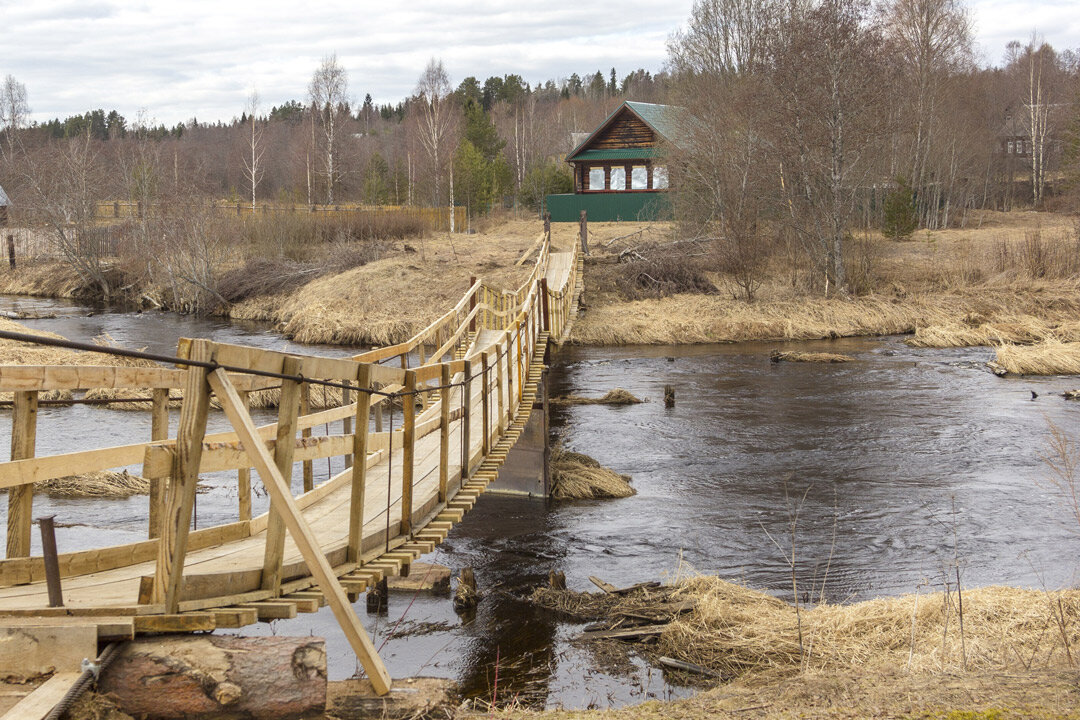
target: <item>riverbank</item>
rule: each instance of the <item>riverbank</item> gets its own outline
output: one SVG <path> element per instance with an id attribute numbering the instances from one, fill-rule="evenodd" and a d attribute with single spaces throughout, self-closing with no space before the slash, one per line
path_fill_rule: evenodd
<path id="1" fill-rule="evenodd" d="M 1080 341 L 1080 236 L 1071 216 L 1032 212 L 972 213 L 968 228 L 921 232 L 901 242 L 868 235 L 850 240 L 850 268 L 860 293 L 838 295 L 816 285 L 813 273 L 794 251 L 777 247 L 758 278 L 753 302 L 741 299 L 743 292 L 724 271 L 710 243 L 675 241 L 671 225 L 663 223 L 590 223 L 583 306 L 570 341 L 585 345 L 686 344 L 756 340 L 781 341 L 908 333 L 916 346 L 941 347 Z M 379 258 L 341 272 L 328 272 L 296 287 L 250 296 L 217 310 L 222 316 L 270 322 L 288 338 L 307 343 L 388 345 L 409 338 L 458 300 L 474 276 L 495 287 L 514 288 L 528 274 L 531 263 L 515 264 L 543 230 L 539 220 L 495 221 L 477 234 L 441 234 L 389 244 Z M 80 285 L 72 272 L 55 263 L 0 273 L 0 293 L 78 297 Z M 553 247 L 565 250 L 578 241 L 578 224 L 554 224 Z M 148 287 L 143 301 L 168 305 L 165 290 Z"/>
<path id="2" fill-rule="evenodd" d="M 494 714 L 508 718 L 703 718 L 731 716 L 758 718 L 1071 718 L 1080 717 L 1080 688 L 1077 684 L 1077 643 L 1080 639 L 1080 590 L 1049 591 L 994 587 L 933 592 L 838 605 L 796 606 L 767 594 L 711 577 L 693 577 L 669 586 L 644 589 L 622 595 L 543 590 L 533 596 L 555 609 L 625 628 L 627 618 L 647 618 L 692 608 L 661 626 L 654 645 L 634 645 L 635 651 L 656 663 L 662 657 L 683 663 L 693 674 L 681 673 L 684 681 L 695 682 L 703 691 L 691 698 L 672 702 L 650 702 L 618 710 L 534 712 L 512 706 Z M 627 647 L 615 640 L 592 640 L 598 657 L 618 657 Z"/>

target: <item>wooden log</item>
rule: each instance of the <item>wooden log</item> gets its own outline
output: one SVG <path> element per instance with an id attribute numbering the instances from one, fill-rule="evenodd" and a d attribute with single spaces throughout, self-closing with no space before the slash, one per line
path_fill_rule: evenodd
<path id="1" fill-rule="evenodd" d="M 324 639 L 312 637 L 258 637 L 207 636 L 163 638 L 136 641 L 127 645 L 116 659 L 101 673 L 99 691 L 110 696 L 120 710 L 135 717 L 170 718 L 219 718 L 223 716 L 268 719 L 288 718 L 321 714 L 326 700 L 326 657 Z"/>
<path id="2" fill-rule="evenodd" d="M 668 625 L 647 625 L 638 627 L 607 630 L 591 631 L 585 632 L 581 635 L 581 639 L 608 639 L 631 640 L 640 640 L 659 636 L 667 629 Z"/>
<path id="3" fill-rule="evenodd" d="M 258 437 L 254 423 L 241 406 L 239 399 L 225 372 L 219 369 L 210 374 L 209 379 L 221 402 L 227 416 L 246 447 L 252 448 L 256 467 L 274 503 L 279 506 L 281 515 L 314 580 L 324 594 L 346 637 L 372 682 L 377 693 L 384 694 L 390 690 L 390 677 L 373 644 L 353 610 L 313 531 L 297 506 L 287 483 Z"/>
<path id="4" fill-rule="evenodd" d="M 9 488 L 6 541 L 6 558 L 24 558 L 30 556 L 33 491 L 33 485 L 28 483 Z M 38 395 L 37 391 L 20 391 L 14 393 L 14 409 L 12 417 L 11 459 L 16 460 L 32 458 L 35 454 Z"/>
<path id="5" fill-rule="evenodd" d="M 296 421 L 299 412 L 300 392 L 300 383 L 292 380 L 282 380 L 274 459 L 275 466 L 285 481 L 286 489 L 291 497 L 291 484 Z M 280 586 L 286 531 L 285 523 L 272 498 L 269 513 L 264 554 L 262 589 L 275 590 Z M 282 364 L 281 373 L 291 375 L 297 374 L 300 364 L 298 358 L 286 357 Z M 254 453 L 254 449 L 244 446 L 249 455 Z"/>
<path id="6" fill-rule="evenodd" d="M 159 543 L 153 592 L 153 603 L 164 603 L 166 613 L 177 613 L 179 606 L 179 598 L 192 513 L 209 407 L 208 371 L 201 367 L 192 366 L 188 368 L 177 438 L 177 447 L 163 515 L 162 536 Z M 190 360 L 208 361 L 212 358 L 209 341 L 195 340 L 188 348 Z"/>
<path id="7" fill-rule="evenodd" d="M 594 576 L 589 576 L 588 579 L 595 585 L 606 593 L 611 594 L 618 592 L 618 588 Z"/>
<path id="8" fill-rule="evenodd" d="M 358 392 L 355 421 L 356 431 L 353 437 L 353 456 L 355 461 L 352 467 L 351 480 L 350 514 L 347 557 L 348 562 L 358 563 L 362 548 L 362 538 L 366 490 L 367 464 L 371 396 L 370 365 L 361 365 L 358 372 Z"/>

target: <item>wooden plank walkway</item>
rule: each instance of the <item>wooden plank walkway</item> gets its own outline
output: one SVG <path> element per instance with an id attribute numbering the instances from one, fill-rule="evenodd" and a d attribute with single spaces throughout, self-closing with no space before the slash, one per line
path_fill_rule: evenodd
<path id="1" fill-rule="evenodd" d="M 215 359 L 230 370 L 135 373 L 124 371 L 90 373 L 96 382 L 155 387 L 156 408 L 168 387 L 186 386 L 184 408 L 176 438 L 138 445 L 40 459 L 33 459 L 34 413 L 14 416 L 28 440 L 19 460 L 0 464 L 0 486 L 20 490 L 26 513 L 8 513 L 8 558 L 0 562 L 0 622 L 77 615 L 98 623 L 101 636 L 116 632 L 118 618 L 132 618 L 131 632 L 179 632 L 231 627 L 313 611 L 329 601 L 347 634 L 357 626 L 342 593 L 356 595 L 387 574 L 395 574 L 443 540 L 496 475 L 533 409 L 549 338 L 563 338 L 580 290 L 579 252 L 552 253 L 545 238 L 532 275 L 514 294 L 474 284 L 458 305 L 408 342 L 357 356 L 353 362 L 295 356 L 198 341 L 182 344 L 181 354 Z M 72 471 L 127 465 L 141 455 L 152 477 L 182 478 L 151 501 L 164 539 L 60 556 L 64 608 L 50 608 L 40 558 L 32 558 L 13 541 L 27 533 L 32 481 Z M 283 479 L 272 466 L 279 453 L 288 467 L 323 457 L 365 458 L 363 469 L 351 467 L 298 497 L 272 495 L 271 512 L 230 525 L 190 533 L 183 529 L 184 498 L 195 489 L 183 478 L 216 469 L 255 467 Z M 266 387 L 265 378 L 243 372 L 296 374 L 303 385 L 323 379 L 362 388 L 373 382 L 392 398 L 375 395 L 359 403 L 344 396 L 342 406 L 300 417 L 283 410 L 278 423 L 256 431 L 232 387 Z M 56 368 L 22 368 L 0 366 L 0 391 L 11 391 L 36 405 L 36 394 L 59 385 L 79 387 L 80 377 Z M 233 432 L 203 437 L 209 388 L 199 377 L 208 378 L 229 409 L 239 438 L 259 438 L 267 449 L 246 449 Z M 365 636 L 351 639 L 374 684 L 385 672 Z M 305 438 L 304 428 L 326 421 L 345 421 L 343 436 Z M 370 425 L 366 402 L 377 403 L 387 428 Z M 290 529 L 276 555 L 270 551 L 283 530 L 274 518 L 279 512 Z M 422 366 L 407 370 L 408 358 L 419 353 Z M 387 366 L 386 361 L 401 361 L 402 371 Z M 162 571 L 175 574 L 172 585 Z"/>

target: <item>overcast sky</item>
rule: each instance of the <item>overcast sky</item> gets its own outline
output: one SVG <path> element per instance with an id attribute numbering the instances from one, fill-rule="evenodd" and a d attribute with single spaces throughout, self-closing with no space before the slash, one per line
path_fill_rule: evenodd
<path id="1" fill-rule="evenodd" d="M 427 60 L 434 56 L 444 60 L 454 86 L 463 78 L 517 73 L 532 83 L 615 67 L 620 78 L 639 66 L 655 72 L 663 67 L 666 38 L 687 19 L 693 0 L 554 0 L 530 4 L 489 0 L 369 0 L 302 2 L 230 0 L 0 0 L 0 76 L 10 74 L 26 85 L 33 119 L 41 121 L 98 108 L 118 110 L 131 121 L 144 109 L 147 119 L 171 125 L 195 117 L 202 121 L 227 120 L 241 113 L 250 90 L 257 87 L 265 107 L 305 97 L 307 83 L 321 59 L 334 51 L 348 72 L 351 94 L 357 103 L 369 92 L 377 103 L 398 102 L 410 93 Z M 1080 0 L 969 0 L 983 64 L 998 64 L 1008 40 L 1026 40 L 1035 29 L 1058 49 L 1080 48 Z"/>

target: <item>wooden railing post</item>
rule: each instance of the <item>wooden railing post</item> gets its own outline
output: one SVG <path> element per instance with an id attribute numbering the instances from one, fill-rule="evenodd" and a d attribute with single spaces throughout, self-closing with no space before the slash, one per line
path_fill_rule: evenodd
<path id="1" fill-rule="evenodd" d="M 415 456 L 415 392 L 417 383 L 416 372 L 411 370 L 405 372 L 405 383 L 402 397 L 404 422 L 403 430 L 402 477 L 401 512 L 400 531 L 402 535 L 410 535 L 412 530 L 413 484 Z"/>
<path id="2" fill-rule="evenodd" d="M 449 440 L 450 426 L 451 371 L 449 363 L 445 363 L 441 366 L 440 385 L 440 449 L 438 503 L 446 502 L 448 495 Z"/>
<path id="3" fill-rule="evenodd" d="M 151 433 L 151 441 L 162 441 L 168 439 L 168 426 L 169 422 L 168 409 L 169 390 L 165 388 L 157 388 L 152 391 Z M 164 503 L 165 477 L 149 478 L 150 485 L 148 523 L 149 521 L 148 536 L 151 540 L 161 536 L 162 513 Z"/>
<path id="4" fill-rule="evenodd" d="M 551 324 L 549 304 L 549 296 L 547 278 L 541 278 L 540 287 L 542 306 L 543 330 L 550 332 L 551 328 Z"/>
<path id="5" fill-rule="evenodd" d="M 482 427 L 483 433 L 481 447 L 481 452 L 484 457 L 488 456 L 490 445 L 490 401 L 489 388 L 490 384 L 489 379 L 489 355 L 486 351 L 481 353 L 482 373 Z"/>
<path id="6" fill-rule="evenodd" d="M 517 400 L 515 404 L 515 408 L 519 405 L 523 396 L 524 385 L 523 362 L 523 354 L 521 324 L 519 320 L 516 324 L 517 344 L 517 356 L 516 360 L 517 366 Z"/>
<path id="7" fill-rule="evenodd" d="M 474 288 L 477 279 L 474 275 L 470 279 L 470 288 L 471 294 L 469 307 L 471 312 L 476 306 L 477 302 L 476 292 Z M 470 320 L 469 332 L 475 332 L 476 328 L 476 321 L 474 315 Z"/>
<path id="8" fill-rule="evenodd" d="M 274 458 L 275 466 L 285 480 L 290 493 L 295 442 L 295 432 L 300 400 L 300 383 L 293 380 L 283 379 L 280 393 L 278 423 L 275 446 Z M 286 532 L 285 523 L 272 499 L 268 516 L 261 587 L 265 590 L 277 590 L 280 584 Z M 286 357 L 283 361 L 281 373 L 288 375 L 298 375 L 301 367 L 300 359 L 293 357 Z"/>
<path id="9" fill-rule="evenodd" d="M 342 420 L 343 426 L 343 434 L 348 435 L 352 434 L 353 422 L 352 417 L 347 417 Z M 348 389 L 342 389 L 342 407 L 351 404 L 351 399 L 352 391 Z M 352 467 L 354 455 L 351 453 L 344 456 L 344 464 L 347 469 Z"/>
<path id="10" fill-rule="evenodd" d="M 357 563 L 362 555 L 362 539 L 365 507 L 367 455 L 371 401 L 370 365 L 364 364 L 359 367 L 357 379 L 358 383 L 357 406 L 355 418 L 356 430 L 353 439 L 353 461 L 351 479 L 350 519 L 347 556 L 347 562 Z"/>
<path id="11" fill-rule="evenodd" d="M 30 557 L 32 522 L 33 484 L 28 483 L 9 488 L 8 505 L 6 558 Z M 14 395 L 12 420 L 11 459 L 15 460 L 33 458 L 35 454 L 38 391 L 16 391 Z"/>
<path id="12" fill-rule="evenodd" d="M 250 521 L 252 516 L 251 493 L 251 468 L 240 468 L 238 471 L 238 519 L 241 521 Z M 250 412 L 250 393 L 245 391 L 238 394 L 243 405 L 245 412 Z"/>
<path id="13" fill-rule="evenodd" d="M 208 369 L 190 365 L 187 371 L 175 450 L 167 493 L 152 592 L 152 603 L 164 604 L 166 614 L 178 613 L 184 564 L 206 428 L 209 405 Z M 211 360 L 211 344 L 205 340 L 193 340 L 187 349 L 189 359 L 203 362 Z"/>
<path id="14" fill-rule="evenodd" d="M 462 420 L 463 444 L 465 451 L 461 473 L 462 484 L 469 476 L 471 460 L 471 421 L 472 399 L 471 389 L 472 371 L 472 363 L 471 359 L 466 359 L 463 374 L 464 378 L 463 393 L 463 416 Z"/>
<path id="15" fill-rule="evenodd" d="M 301 383 L 300 398 L 300 416 L 305 416 L 311 413 L 311 404 L 310 397 L 311 387 L 308 382 Z M 305 460 L 303 463 L 303 492 L 308 492 L 314 489 L 313 466 L 313 460 Z M 312 431 L 310 427 L 305 427 L 301 432 L 301 437 L 306 439 L 312 437 Z"/>
<path id="16" fill-rule="evenodd" d="M 496 376 L 498 399 L 497 403 L 498 411 L 498 420 L 497 424 L 498 434 L 501 436 L 506 426 L 506 412 L 504 400 L 505 385 L 504 368 L 506 360 L 506 356 L 504 350 L 506 346 L 505 340 L 501 340 L 496 346 Z"/>

